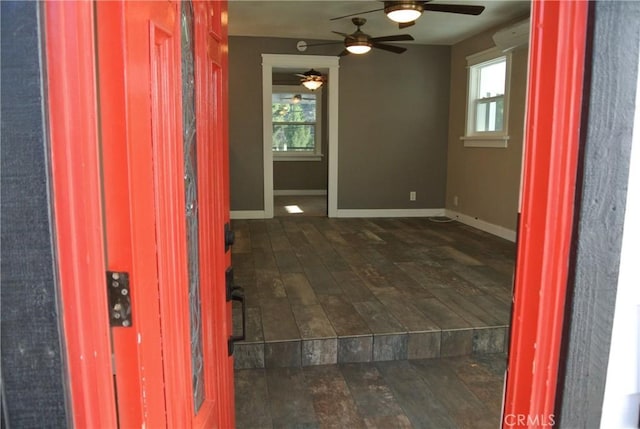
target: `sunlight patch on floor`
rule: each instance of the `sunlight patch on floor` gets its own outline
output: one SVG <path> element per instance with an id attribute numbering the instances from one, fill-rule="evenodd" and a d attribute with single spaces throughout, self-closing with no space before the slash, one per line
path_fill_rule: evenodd
<path id="1" fill-rule="evenodd" d="M 290 206 L 285 206 L 286 211 L 291 214 L 298 213 L 303 213 L 304 211 L 297 205 L 288 205 Z"/>

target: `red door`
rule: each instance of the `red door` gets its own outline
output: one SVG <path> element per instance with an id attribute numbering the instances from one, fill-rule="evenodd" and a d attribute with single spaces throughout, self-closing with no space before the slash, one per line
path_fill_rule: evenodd
<path id="1" fill-rule="evenodd" d="M 107 270 L 129 274 L 131 314 L 121 313 L 119 317 L 124 326 L 111 328 L 119 423 L 121 427 L 230 427 L 234 424 L 232 361 L 226 345 L 230 334 L 230 305 L 226 301 L 225 271 L 230 262 L 224 239 L 224 226 L 228 221 L 228 169 L 226 93 L 226 3 L 222 2 L 96 2 L 99 110 L 101 138 L 107 263 Z"/>

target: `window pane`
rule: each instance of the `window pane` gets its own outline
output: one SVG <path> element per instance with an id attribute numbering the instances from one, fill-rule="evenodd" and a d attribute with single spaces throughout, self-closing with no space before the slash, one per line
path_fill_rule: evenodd
<path id="1" fill-rule="evenodd" d="M 475 130 L 476 132 L 495 131 L 503 131 L 504 101 L 503 97 L 486 101 L 478 100 L 476 104 L 476 125 Z"/>
<path id="2" fill-rule="evenodd" d="M 272 118 L 273 122 L 305 122 L 307 123 L 316 121 L 316 94 L 301 93 L 274 93 L 272 96 Z"/>
<path id="3" fill-rule="evenodd" d="M 476 107 L 476 131 L 482 132 L 486 130 L 486 119 L 487 103 L 478 103 Z"/>
<path id="4" fill-rule="evenodd" d="M 278 124 L 273 124 L 273 143 L 272 147 L 273 151 L 298 152 L 315 152 L 315 125 Z"/>
<path id="5" fill-rule="evenodd" d="M 500 95 L 504 95 L 505 89 L 506 60 L 502 60 L 502 61 L 484 66 L 480 66 L 479 90 L 478 91 L 477 97 L 480 98 L 494 97 Z"/>

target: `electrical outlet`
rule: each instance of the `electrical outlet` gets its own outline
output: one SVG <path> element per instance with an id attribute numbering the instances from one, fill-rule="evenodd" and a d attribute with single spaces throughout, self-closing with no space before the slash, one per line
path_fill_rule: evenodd
<path id="1" fill-rule="evenodd" d="M 453 204 L 454 206 L 458 206 L 458 197 L 457 195 L 453 197 Z"/>
<path id="2" fill-rule="evenodd" d="M 416 201 L 416 191 L 411 191 L 410 194 L 410 201 Z"/>

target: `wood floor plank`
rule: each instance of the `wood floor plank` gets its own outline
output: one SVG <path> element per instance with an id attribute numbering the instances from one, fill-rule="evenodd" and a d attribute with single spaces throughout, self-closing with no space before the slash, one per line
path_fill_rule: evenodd
<path id="1" fill-rule="evenodd" d="M 316 294 L 342 294 L 343 292 L 342 288 L 337 284 L 334 278 L 328 270 L 323 266 L 316 266 L 303 269 L 308 280 Z"/>
<path id="2" fill-rule="evenodd" d="M 273 368 L 266 372 L 266 378 L 269 395 L 270 410 L 274 428 L 316 428 L 320 426 L 314 409 L 312 397 L 309 391 L 306 387 L 304 375 L 301 368 Z"/>
<path id="3" fill-rule="evenodd" d="M 353 306 L 367 324 L 369 328 L 374 335 L 379 334 L 397 334 L 406 333 L 405 327 L 393 317 L 390 313 L 386 311 L 383 305 L 377 300 L 373 301 L 366 301 L 353 303 Z"/>
<path id="4" fill-rule="evenodd" d="M 355 401 L 358 406 L 359 414 L 366 419 L 388 416 L 395 416 L 405 414 L 394 394 L 375 366 L 371 364 L 346 364 L 340 366 L 341 372 L 349 387 Z"/>
<path id="5" fill-rule="evenodd" d="M 335 338 L 337 335 L 322 307 L 319 303 L 314 305 L 295 305 L 291 307 L 302 339 L 314 339 Z"/>
<path id="6" fill-rule="evenodd" d="M 307 244 L 307 245 L 298 246 L 294 250 L 299 262 L 303 269 L 311 268 L 320 267 L 324 268 L 324 264 L 319 254 L 317 254 L 311 245 Z"/>
<path id="7" fill-rule="evenodd" d="M 299 228 L 293 231 L 285 229 L 287 237 L 293 249 L 296 250 L 303 246 L 311 246 L 302 231 Z"/>
<path id="8" fill-rule="evenodd" d="M 252 249 L 260 249 L 264 251 L 271 251 L 271 244 L 269 236 L 265 230 L 264 232 L 260 231 L 261 232 L 251 232 L 251 245 Z"/>
<path id="9" fill-rule="evenodd" d="M 343 270 L 339 271 L 332 271 L 331 274 L 339 286 L 342 290 L 344 295 L 352 302 L 357 302 L 375 299 L 374 295 L 357 274 L 350 270 Z"/>
<path id="10" fill-rule="evenodd" d="M 261 269 L 268 269 L 277 270 L 278 268 L 273 252 L 270 250 L 254 249 L 253 253 L 254 266 L 256 270 Z"/>
<path id="11" fill-rule="evenodd" d="M 356 311 L 351 303 L 346 301 L 340 297 L 335 295 L 321 295 L 320 299 L 322 306 L 334 329 L 339 337 L 342 337 L 358 335 L 371 334 L 369 327 Z"/>
<path id="12" fill-rule="evenodd" d="M 420 428 L 457 428 L 456 424 L 450 416 L 450 410 L 444 406 L 439 397 L 421 377 L 418 372 L 410 365 L 409 361 L 399 361 L 397 362 L 379 362 L 375 365 L 384 378 L 385 384 L 389 386 L 404 412 L 415 427 Z"/>
<path id="13" fill-rule="evenodd" d="M 312 398 L 316 415 L 321 428 L 331 428 L 340 429 L 345 428 L 354 429 L 365 428 L 365 424 L 360 414 L 356 403 L 346 382 L 343 377 L 339 367 L 336 365 L 309 366 L 303 369 L 306 383 Z"/>
<path id="14" fill-rule="evenodd" d="M 262 300 L 267 300 L 277 298 L 286 298 L 287 295 L 280 275 L 277 269 L 256 269 L 256 281 L 259 297 Z"/>
<path id="15" fill-rule="evenodd" d="M 289 303 L 286 299 L 261 300 L 261 305 L 263 330 L 265 341 L 282 341 L 298 339 L 301 337 Z"/>
<path id="16" fill-rule="evenodd" d="M 457 427 L 464 429 L 488 428 L 487 429 L 499 427 L 500 421 L 495 412 L 491 412 L 467 387 L 451 368 L 451 364 L 445 359 L 437 359 L 435 360 L 428 360 L 408 361 L 408 364 L 415 368 L 429 388 L 443 405 L 451 419 L 455 421 Z"/>
<path id="17" fill-rule="evenodd" d="M 377 295 L 378 300 L 386 307 L 387 311 L 391 313 L 403 326 L 409 332 L 418 332 L 439 330 L 439 326 L 435 322 L 425 315 L 409 300 L 405 296 L 399 292 L 395 293 L 388 293 L 382 293 Z"/>
<path id="18" fill-rule="evenodd" d="M 285 273 L 281 275 L 285 290 L 286 290 L 288 299 L 291 305 L 310 305 L 318 303 L 317 295 L 315 293 L 304 273 L 294 273 Z"/>
<path id="19" fill-rule="evenodd" d="M 499 326 L 501 321 L 495 315 L 486 311 L 477 304 L 477 297 L 466 297 L 453 290 L 439 289 L 433 291 L 434 295 L 442 302 L 446 303 L 446 305 L 470 324 L 470 326 L 476 327 Z"/>
<path id="20" fill-rule="evenodd" d="M 269 400 L 269 393 L 267 389 L 266 374 L 265 370 L 261 369 L 244 369 L 240 370 L 236 370 L 234 375 L 235 383 L 235 395 L 236 425 L 237 429 L 273 428 Z"/>
<path id="21" fill-rule="evenodd" d="M 491 411 L 496 412 L 502 408 L 503 391 L 504 381 L 504 369 L 506 362 L 506 356 L 503 354 L 493 354 L 491 355 L 484 355 L 466 356 L 455 358 L 450 358 L 449 363 L 452 369 L 474 395 Z M 502 370 L 493 370 L 493 367 L 497 367 Z"/>
<path id="22" fill-rule="evenodd" d="M 471 326 L 468 322 L 439 300 L 435 298 L 427 298 L 425 299 L 417 300 L 414 304 L 423 314 L 436 323 L 442 329 L 459 329 L 470 328 Z"/>
<path id="23" fill-rule="evenodd" d="M 281 251 L 292 250 L 293 248 L 290 242 L 288 237 L 284 231 L 280 231 L 282 232 L 277 232 L 269 233 L 271 244 L 272 249 L 274 252 Z"/>
<path id="24" fill-rule="evenodd" d="M 290 249 L 291 250 L 282 250 L 273 252 L 276 262 L 277 266 L 281 274 L 288 273 L 299 273 L 303 271 L 302 267 L 294 251 Z"/>

